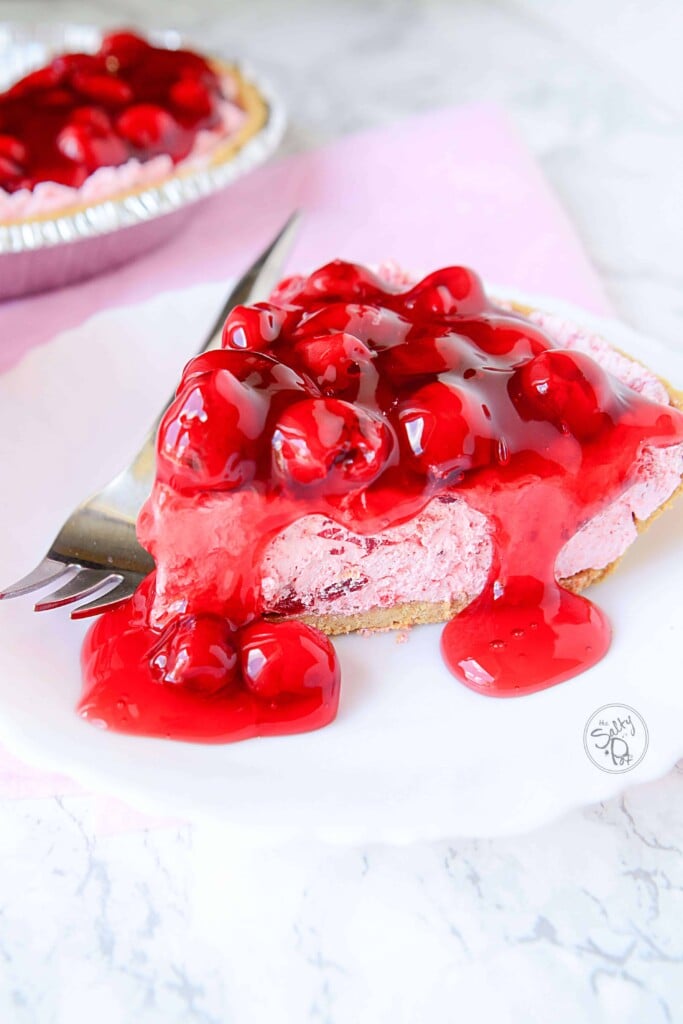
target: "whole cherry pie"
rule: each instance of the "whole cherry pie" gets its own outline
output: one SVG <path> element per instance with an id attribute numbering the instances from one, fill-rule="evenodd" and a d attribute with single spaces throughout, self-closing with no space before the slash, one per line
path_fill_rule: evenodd
<path id="1" fill-rule="evenodd" d="M 259 130 L 267 116 L 267 105 L 257 89 L 234 67 L 214 61 L 188 50 L 157 47 L 130 30 L 106 34 L 97 53 L 64 53 L 21 79 L 0 95 L 0 222 L 9 222 L 69 212 L 85 203 L 120 196 L 162 181 L 169 176 L 226 158 Z"/>

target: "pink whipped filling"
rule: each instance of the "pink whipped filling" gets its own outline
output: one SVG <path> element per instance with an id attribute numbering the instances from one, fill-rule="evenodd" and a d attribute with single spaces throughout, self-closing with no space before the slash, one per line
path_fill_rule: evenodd
<path id="1" fill-rule="evenodd" d="M 246 113 L 235 102 L 237 89 L 234 76 L 226 72 L 221 78 L 221 86 L 225 100 L 220 104 L 221 126 L 216 129 L 200 131 L 188 156 L 176 165 L 168 155 L 161 155 L 144 162 L 133 158 L 118 167 L 101 167 L 88 177 L 79 189 L 48 181 L 39 183 L 33 190 L 24 189 L 9 194 L 0 188 L 0 222 L 8 223 L 56 214 L 75 205 L 92 204 L 112 199 L 123 193 L 157 185 L 172 174 L 182 171 L 199 170 L 206 166 L 218 147 L 238 131 L 245 121 Z"/>
<path id="2" fill-rule="evenodd" d="M 435 497 L 415 520 L 370 536 L 355 534 L 322 515 L 307 515 L 267 542 L 260 560 L 261 601 L 264 612 L 285 615 L 350 615 L 412 602 L 457 602 L 475 597 L 482 591 L 491 565 L 492 551 L 489 522 L 460 495 Z M 141 542 L 152 551 L 158 565 L 155 624 L 160 625 L 186 608 L 188 596 L 215 592 L 215 580 L 231 576 L 235 535 L 252 499 L 246 492 L 207 494 L 191 501 L 158 483 L 137 524 Z M 565 545 L 556 561 L 556 576 L 563 580 L 587 569 L 602 569 L 621 556 L 637 537 L 636 520 L 645 520 L 673 494 L 683 477 L 683 444 L 671 447 L 644 450 L 627 488 L 616 502 L 582 527 Z M 584 351 L 636 392 L 669 405 L 668 391 L 653 373 L 614 350 L 607 342 L 558 317 L 536 312 L 530 316 L 561 347 Z"/>

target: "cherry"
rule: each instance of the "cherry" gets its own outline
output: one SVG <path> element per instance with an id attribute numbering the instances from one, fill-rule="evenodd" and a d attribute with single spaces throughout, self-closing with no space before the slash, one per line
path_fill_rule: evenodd
<path id="1" fill-rule="evenodd" d="M 201 79 L 208 84 L 217 82 L 217 76 L 210 67 L 205 58 L 189 50 L 178 49 L 170 51 L 156 51 L 163 53 L 168 53 L 170 62 L 174 70 L 180 73 L 181 77 Z"/>
<path id="2" fill-rule="evenodd" d="M 106 34 L 103 38 L 99 52 L 106 60 L 108 70 L 128 69 L 140 63 L 149 52 L 150 47 L 146 40 L 131 31 L 119 31 Z"/>
<path id="3" fill-rule="evenodd" d="M 228 490 L 240 487 L 254 478 L 267 416 L 272 395 L 254 385 L 262 382 L 264 372 L 273 384 L 273 392 L 288 391 L 300 380 L 291 370 L 263 356 L 257 356 L 266 366 L 243 368 L 244 382 L 228 368 L 214 369 L 219 362 L 239 354 L 220 351 L 206 354 L 189 364 L 183 386 L 162 420 L 158 437 L 158 474 L 171 486 L 183 492 L 201 490 Z M 211 370 L 204 369 L 208 362 Z"/>
<path id="4" fill-rule="evenodd" d="M 71 81 L 74 89 L 88 100 L 108 106 L 122 106 L 131 102 L 133 98 L 133 94 L 129 85 L 121 79 L 107 74 L 94 74 L 83 72 L 76 72 L 72 77 Z"/>
<path id="5" fill-rule="evenodd" d="M 218 87 L 218 79 L 210 71 L 205 61 L 200 57 L 191 55 L 186 51 L 171 51 L 152 47 L 142 63 L 130 70 L 128 80 L 138 101 L 163 105 L 167 103 L 171 87 L 183 77 L 195 78 L 213 87 Z"/>
<path id="6" fill-rule="evenodd" d="M 59 69 L 52 64 L 29 73 L 7 91 L 5 95 L 9 98 L 17 98 L 50 89 L 60 84 L 63 76 Z"/>
<path id="7" fill-rule="evenodd" d="M 117 119 L 117 130 L 132 146 L 145 152 L 146 156 L 168 153 L 176 160 L 181 159 L 188 154 L 192 143 L 191 135 L 183 130 L 171 114 L 158 105 L 147 103 L 129 106 Z"/>
<path id="8" fill-rule="evenodd" d="M 222 335 L 223 348 L 243 350 L 249 349 L 259 351 L 267 350 L 278 338 L 288 319 L 287 311 L 270 303 L 263 302 L 248 306 L 239 305 L 233 308 L 225 322 Z"/>
<path id="9" fill-rule="evenodd" d="M 467 267 L 455 266 L 441 269 L 431 273 L 402 296 L 403 305 L 417 316 L 428 318 L 435 318 L 480 313 L 488 304 L 480 277 Z"/>
<path id="10" fill-rule="evenodd" d="M 340 333 L 302 340 L 296 345 L 295 352 L 297 361 L 305 372 L 327 393 L 339 393 L 359 383 L 362 367 L 371 365 L 375 353 L 362 341 L 352 334 Z"/>
<path id="11" fill-rule="evenodd" d="M 387 424 L 381 419 L 362 408 L 334 398 L 311 398 L 290 405 L 278 419 L 272 437 L 273 460 L 275 471 L 284 482 L 306 486 L 324 484 L 325 494 L 338 494 L 370 484 L 384 469 L 393 446 L 392 434 Z"/>
<path id="12" fill-rule="evenodd" d="M 525 420 L 546 420 L 563 433 L 572 435 L 581 442 L 591 441 L 612 422 L 610 413 L 615 411 L 618 398 L 611 387 L 607 373 L 592 359 L 583 353 L 549 349 L 529 361 L 516 370 L 508 385 L 509 395 L 521 418 Z"/>
<path id="13" fill-rule="evenodd" d="M 153 673 L 158 680 L 169 685 L 180 685 L 203 695 L 212 696 L 222 691 L 235 688 L 239 680 L 237 653 L 233 644 L 230 627 L 225 619 L 212 615 L 203 614 L 183 616 L 172 621 L 150 653 L 150 665 Z"/>
<path id="14" fill-rule="evenodd" d="M 512 365 L 524 361 L 543 352 L 550 347 L 548 339 L 540 329 L 516 316 L 503 316 L 493 314 L 475 318 L 466 318 L 459 321 L 458 329 L 465 335 L 484 353 L 496 357 L 502 357 L 503 364 Z"/>
<path id="15" fill-rule="evenodd" d="M 332 302 L 370 302 L 381 298 L 387 287 L 374 273 L 367 268 L 339 260 L 335 260 L 315 271 L 305 280 L 301 294 L 306 298 L 324 300 L 325 304 Z"/>
<path id="16" fill-rule="evenodd" d="M 333 647 L 329 639 L 318 631 L 300 622 L 292 621 L 277 623 L 256 622 L 242 629 L 238 636 L 240 651 L 242 676 L 248 689 L 263 701 L 274 702 L 294 696 L 320 696 L 327 701 L 337 700 L 340 681 L 340 667 Z"/>
<path id="17" fill-rule="evenodd" d="M 393 384 L 400 384 L 405 381 L 410 381 L 423 375 L 434 375 L 460 368 L 466 360 L 471 362 L 471 347 L 461 335 L 452 332 L 440 337 L 439 334 L 410 337 L 403 343 L 387 349 L 379 354 L 378 367 L 382 375 L 386 375 Z"/>
<path id="18" fill-rule="evenodd" d="M 66 158 L 85 167 L 89 173 L 103 166 L 118 166 L 128 159 L 128 150 L 122 140 L 113 134 L 102 135 L 84 124 L 67 124 L 57 136 L 57 148 Z"/>
<path id="19" fill-rule="evenodd" d="M 66 88 L 56 88 L 44 92 L 38 93 L 32 100 L 32 104 L 35 108 L 47 110 L 49 112 L 63 110 L 73 107 L 74 100 L 74 96 L 73 92 Z"/>
<path id="20" fill-rule="evenodd" d="M 203 57 L 186 50 L 169 50 L 161 48 L 151 48 L 141 65 L 132 69 L 128 79 L 139 98 L 149 98 L 161 89 L 167 92 L 174 83 L 184 78 L 193 79 L 204 82 L 207 86 L 214 87 L 220 82 Z"/>
<path id="21" fill-rule="evenodd" d="M 212 99 L 206 86 L 198 79 L 188 77 L 180 80 L 172 85 L 169 94 L 170 101 L 180 115 L 188 115 L 194 118 L 207 118 L 213 111 Z"/>
<path id="22" fill-rule="evenodd" d="M 113 126 L 111 118 L 105 111 L 98 107 L 93 105 L 76 107 L 71 113 L 69 119 L 72 124 L 84 125 L 93 130 L 97 134 L 104 135 L 112 131 Z"/>
<path id="23" fill-rule="evenodd" d="M 310 389 L 302 377 L 293 369 L 279 362 L 273 357 L 263 353 L 244 350 L 229 350 L 213 350 L 202 354 L 192 359 L 185 368 L 178 393 L 189 383 L 207 374 L 225 370 L 246 386 L 257 391 L 268 391 L 272 397 L 279 392 L 305 392 Z"/>
<path id="24" fill-rule="evenodd" d="M 470 393 L 452 383 L 440 380 L 421 387 L 399 405 L 397 411 L 399 444 L 404 457 L 412 467 L 432 481 L 447 484 L 457 482 L 466 471 L 488 463 L 492 455 L 491 429 L 481 406 Z"/>

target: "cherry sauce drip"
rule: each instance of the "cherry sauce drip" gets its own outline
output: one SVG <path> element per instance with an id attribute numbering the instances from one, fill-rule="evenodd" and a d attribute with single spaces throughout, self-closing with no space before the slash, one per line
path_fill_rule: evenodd
<path id="1" fill-rule="evenodd" d="M 154 555 L 166 515 L 192 517 L 198 507 L 230 495 L 235 522 L 229 551 L 217 552 L 197 529 L 186 558 L 216 566 L 170 610 L 156 599 L 153 575 L 130 601 L 101 617 L 88 634 L 83 655 L 85 684 L 80 713 L 113 729 L 197 740 L 219 741 L 317 728 L 335 717 L 339 692 L 339 665 L 328 638 L 298 621 L 264 621 L 259 560 L 270 538 L 303 515 L 321 513 L 359 534 L 371 534 L 414 518 L 433 497 L 460 493 L 492 523 L 493 561 L 484 592 L 443 629 L 442 650 L 449 669 L 468 687 L 497 697 L 527 694 L 570 678 L 599 661 L 610 645 L 610 625 L 595 605 L 558 585 L 553 567 L 566 540 L 626 489 L 642 448 L 683 442 L 683 417 L 676 409 L 649 401 L 616 380 L 585 354 L 557 349 L 546 335 L 523 316 L 492 305 L 475 273 L 459 266 L 438 270 L 405 292 L 391 287 L 363 268 L 337 260 L 306 278 L 292 277 L 281 284 L 268 303 L 234 309 L 225 324 L 222 349 L 192 359 L 159 430 L 156 485 L 138 526 Z"/>

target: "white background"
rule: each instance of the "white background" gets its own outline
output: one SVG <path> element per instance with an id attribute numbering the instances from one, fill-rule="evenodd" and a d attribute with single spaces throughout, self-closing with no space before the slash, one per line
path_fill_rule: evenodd
<path id="1" fill-rule="evenodd" d="M 516 839 L 343 849 L 306 844 L 276 850 L 229 848 L 216 834 L 184 826 L 107 835 L 96 829 L 95 802 L 87 796 L 0 803 L 0 1020 L 13 1024 L 205 1022 L 451 1022 L 662 1022 L 683 1020 L 683 773 L 680 766 L 665 779 Z M 484 97 L 505 102 L 566 205 L 623 319 L 673 345 L 683 345 L 683 5 L 675 0 L 544 0 L 486 2 L 279 2 L 275 0 L 99 0 L 98 4 L 18 0 L 0 3 L 0 18 L 51 18 L 189 28 L 197 43 L 252 57 L 272 71 L 294 113 L 285 147 L 290 151 L 433 106 Z"/>

